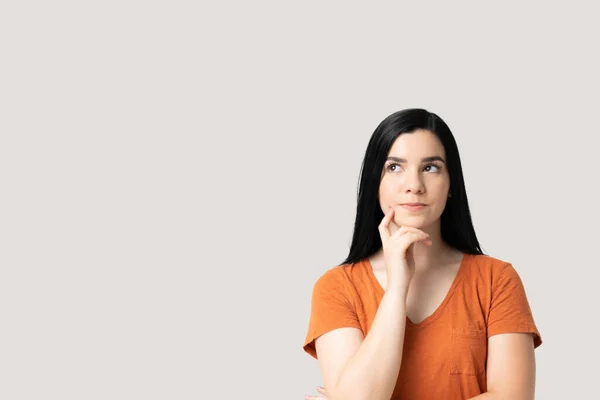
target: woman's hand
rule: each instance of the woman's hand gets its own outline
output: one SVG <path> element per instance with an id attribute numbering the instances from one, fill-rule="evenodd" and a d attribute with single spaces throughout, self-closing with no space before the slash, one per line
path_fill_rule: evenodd
<path id="1" fill-rule="evenodd" d="M 415 270 L 415 265 L 413 253 L 413 244 L 420 241 L 428 245 L 432 244 L 428 234 L 416 228 L 406 226 L 402 226 L 395 232 L 391 234 L 389 228 L 391 222 L 394 214 L 394 208 L 390 207 L 378 227 L 382 243 L 384 257 L 387 274 L 387 287 L 398 287 L 407 292 Z"/>
<path id="2" fill-rule="evenodd" d="M 317 391 L 318 391 L 324 395 L 322 396 L 305 396 L 304 399 L 307 400 L 328 400 L 328 397 L 326 397 L 326 392 L 324 387 L 318 386 L 317 387 Z"/>

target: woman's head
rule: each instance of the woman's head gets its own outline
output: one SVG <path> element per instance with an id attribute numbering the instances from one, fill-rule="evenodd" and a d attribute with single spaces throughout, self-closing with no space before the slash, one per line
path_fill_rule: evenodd
<path id="1" fill-rule="evenodd" d="M 444 147 L 435 134 L 425 129 L 419 128 L 411 132 L 401 133 L 394 141 L 388 153 L 383 166 L 379 183 L 378 202 L 382 212 L 391 207 L 395 210 L 393 221 L 398 226 L 404 225 L 426 230 L 430 226 L 439 224 L 439 220 L 445 208 L 449 194 L 450 178 L 447 168 L 447 157 Z M 418 203 L 425 205 L 421 208 L 413 210 L 407 209 L 403 205 Z"/>
<path id="2" fill-rule="evenodd" d="M 460 251 L 471 254 L 482 254 L 471 220 L 458 149 L 454 138 L 447 124 L 435 114 L 423 109 L 406 109 L 394 113 L 383 120 L 373 133 L 367 147 L 360 174 L 357 210 L 353 237 L 349 255 L 343 263 L 356 262 L 371 255 L 381 248 L 378 226 L 388 208 L 392 206 L 395 211 L 393 222 L 398 226 L 405 225 L 427 230 L 432 227 L 439 227 L 443 241 Z M 409 210 L 401 205 L 406 203 L 422 203 L 426 206 L 419 210 Z"/>

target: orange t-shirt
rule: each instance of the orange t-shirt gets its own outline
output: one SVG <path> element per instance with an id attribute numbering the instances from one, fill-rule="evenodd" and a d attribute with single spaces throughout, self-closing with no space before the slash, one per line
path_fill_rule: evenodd
<path id="1" fill-rule="evenodd" d="M 401 366 L 392 399 L 430 399 L 463 400 L 487 391 L 486 376 L 487 339 L 496 334 L 514 332 L 528 332 L 533 334 L 534 349 L 541 345 L 542 340 L 533 318 L 522 281 L 512 264 L 486 255 L 465 254 L 455 278 L 444 300 L 432 314 L 420 323 L 414 323 L 407 317 Z M 364 337 L 368 334 L 380 303 L 385 292 L 375 276 L 367 257 L 360 262 L 338 266 L 328 270 L 317 280 L 313 288 L 311 310 L 307 335 L 302 349 L 317 359 L 314 340 L 325 333 L 341 327 L 354 327 L 362 330 Z"/>

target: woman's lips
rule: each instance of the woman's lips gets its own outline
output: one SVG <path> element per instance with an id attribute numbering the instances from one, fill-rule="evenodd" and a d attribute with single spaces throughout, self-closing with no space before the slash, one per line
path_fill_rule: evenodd
<path id="1" fill-rule="evenodd" d="M 416 212 L 421 210 L 425 208 L 427 206 L 425 205 L 414 205 L 402 204 L 401 206 L 406 209 L 412 212 Z"/>

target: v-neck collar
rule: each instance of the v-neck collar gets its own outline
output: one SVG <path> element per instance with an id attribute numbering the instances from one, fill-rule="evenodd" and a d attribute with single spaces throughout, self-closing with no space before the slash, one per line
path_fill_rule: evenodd
<path id="1" fill-rule="evenodd" d="M 418 323 L 415 323 L 406 315 L 406 326 L 417 328 L 421 328 L 428 325 L 437 319 L 440 315 L 452 296 L 456 288 L 462 279 L 465 272 L 468 259 L 471 255 L 467 253 L 464 253 L 456 275 L 447 293 L 443 300 L 433 313 L 427 317 L 422 321 Z M 386 290 L 382 287 L 374 273 L 372 266 L 368 257 L 363 260 L 368 274 L 374 286 L 378 296 L 378 301 L 380 302 Z"/>

